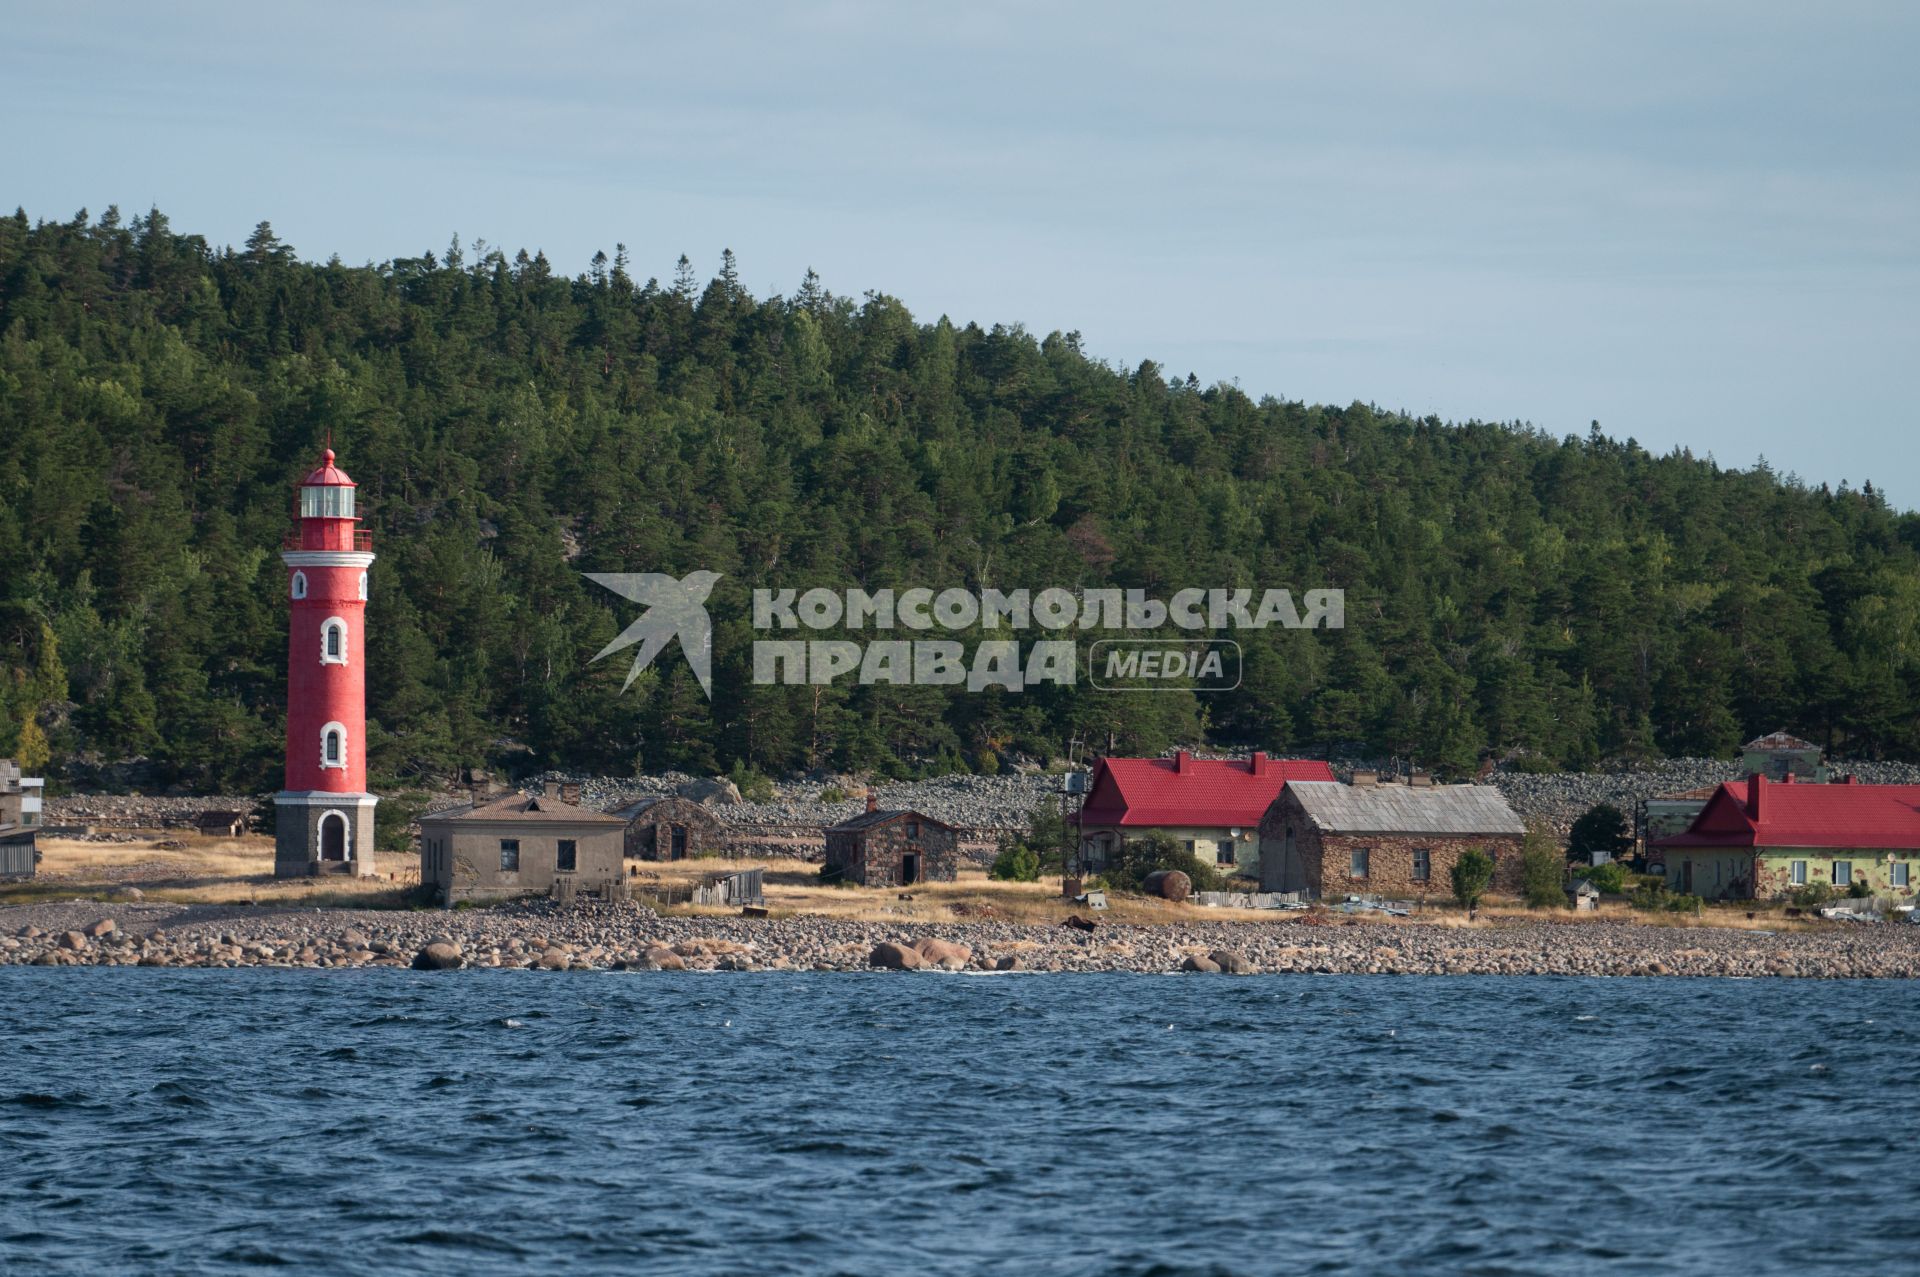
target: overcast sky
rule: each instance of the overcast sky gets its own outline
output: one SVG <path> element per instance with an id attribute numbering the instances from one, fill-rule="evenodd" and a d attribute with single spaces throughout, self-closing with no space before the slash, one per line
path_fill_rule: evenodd
<path id="1" fill-rule="evenodd" d="M 683 250 L 705 277 L 730 246 L 755 292 L 791 292 L 809 265 L 837 292 L 899 295 L 917 315 L 1081 331 L 1095 356 L 1290 397 L 1586 431 L 1589 420 L 1662 452 L 1679 444 L 1742 468 L 1761 456 L 1811 482 L 1872 481 L 1902 506 L 1920 506 L 1920 5 L 1732 3 L 894 4 L 86 3 L 7 0 L 0 42 L 0 199 L 40 219 L 160 206 L 180 229 L 236 245 L 264 218 L 306 258 L 369 262 L 464 242 L 540 249 L 569 273 L 624 241 L 636 275 L 668 277 Z"/>

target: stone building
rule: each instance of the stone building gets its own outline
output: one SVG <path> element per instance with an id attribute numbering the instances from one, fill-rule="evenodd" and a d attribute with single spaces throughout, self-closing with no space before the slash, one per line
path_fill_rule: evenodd
<path id="1" fill-rule="evenodd" d="M 1462 853 L 1476 848 L 1494 859 L 1493 893 L 1518 894 L 1522 882 L 1521 849 L 1526 826 L 1492 786 L 1383 782 L 1358 772 L 1354 783 L 1294 781 L 1287 784 L 1260 823 L 1260 876 L 1263 891 L 1303 892 L 1314 898 L 1335 899 L 1352 894 L 1403 898 L 1451 894 L 1451 871 Z"/>
<path id="2" fill-rule="evenodd" d="M 1202 760 L 1183 750 L 1168 758 L 1103 758 L 1096 764 L 1086 799 L 1077 817 L 1082 865 L 1093 871 L 1104 867 L 1124 842 L 1159 833 L 1223 873 L 1257 874 L 1256 827 L 1285 784 L 1292 780 L 1333 780 L 1333 774 L 1325 761 L 1274 758 L 1255 750 L 1248 759 Z"/>
<path id="3" fill-rule="evenodd" d="M 575 893 L 622 899 L 627 894 L 623 865 L 624 820 L 563 802 L 554 784 L 545 795 L 530 798 L 516 793 L 424 816 L 420 821 L 421 882 L 435 888 L 445 902 L 498 899 L 532 894 L 571 898 Z"/>
<path id="4" fill-rule="evenodd" d="M 825 876 L 866 886 L 909 886 L 922 881 L 954 881 L 957 871 L 958 833 L 953 827 L 912 810 L 878 810 L 875 798 L 869 793 L 866 812 L 826 829 Z"/>
<path id="5" fill-rule="evenodd" d="M 37 834 L 43 822 L 43 779 L 22 776 L 20 767 L 11 759 L 0 759 L 0 878 L 34 876 L 38 859 Z"/>
<path id="6" fill-rule="evenodd" d="M 670 861 L 714 855 L 720 851 L 721 822 L 708 808 L 688 797 L 664 796 L 643 799 L 608 813 L 626 822 L 624 841 L 626 857 Z"/>

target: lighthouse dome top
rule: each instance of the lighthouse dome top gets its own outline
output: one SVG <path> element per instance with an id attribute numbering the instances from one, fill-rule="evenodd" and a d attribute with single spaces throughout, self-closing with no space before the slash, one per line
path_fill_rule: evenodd
<path id="1" fill-rule="evenodd" d="M 300 486 L 300 515 L 302 519 L 355 519 L 355 484 L 345 472 L 334 466 L 335 454 L 329 446 L 322 455 L 322 464 L 303 479 Z"/>
<path id="2" fill-rule="evenodd" d="M 335 452 L 328 447 L 322 454 L 321 465 L 309 473 L 302 481 L 301 486 L 331 486 L 352 487 L 356 486 L 349 476 L 342 470 L 335 466 Z"/>

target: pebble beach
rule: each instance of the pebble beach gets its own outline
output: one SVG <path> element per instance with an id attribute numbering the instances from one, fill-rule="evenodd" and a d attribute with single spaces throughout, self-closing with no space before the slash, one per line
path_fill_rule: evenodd
<path id="1" fill-rule="evenodd" d="M 0 965 L 78 966 L 348 968 L 358 967 L 525 968 L 548 971 L 749 970 L 851 971 L 883 966 L 964 971 L 1318 973 L 1322 974 L 1652 976 L 1912 979 L 1920 976 L 1920 925 L 1836 923 L 1777 931 L 1657 924 L 1622 920 L 1499 918 L 1468 926 L 1304 912 L 1271 922 L 1109 924 L 1094 917 L 1090 927 L 1009 922 L 882 923 L 820 918 L 761 918 L 661 915 L 634 903 L 555 905 L 545 902 L 458 911 L 274 910 L 247 907 L 74 901 L 0 909 Z"/>

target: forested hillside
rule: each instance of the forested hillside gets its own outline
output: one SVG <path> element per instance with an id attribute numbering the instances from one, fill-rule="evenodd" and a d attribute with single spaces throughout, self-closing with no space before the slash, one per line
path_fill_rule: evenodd
<path id="1" fill-rule="evenodd" d="M 371 267 L 304 263 L 264 225 L 237 251 L 113 210 L 60 223 L 0 218 L 0 749 L 60 774 L 77 760 L 153 759 L 163 780 L 220 789 L 276 787 L 285 667 L 285 575 L 275 552 L 291 520 L 292 488 L 330 433 L 377 542 L 368 641 L 370 758 L 382 783 L 444 775 L 464 764 L 629 768 L 988 767 L 996 750 L 1058 753 L 1069 736 L 1146 751 L 1191 738 L 1301 752 L 1348 741 L 1452 770 L 1519 749 L 1567 766 L 1619 756 L 1722 752 L 1757 732 L 1786 727 L 1853 754 L 1920 756 L 1920 517 L 1893 512 L 1871 488 L 1835 492 L 1613 441 L 1262 399 L 1144 365 L 1118 370 L 1068 335 L 917 320 L 891 296 L 836 297 L 810 274 L 789 297 L 750 296 L 728 255 L 704 285 L 682 259 L 670 282 L 638 281 L 624 250 L 576 277 L 478 244 Z M 1049 688 L 967 696 L 943 688 L 749 687 L 747 592 L 756 585 L 1033 587 L 1344 586 L 1345 631 L 1245 633 L 1247 681 L 1232 694 L 1137 696 Z M 714 700 L 710 705 L 674 650 L 623 695 L 626 657 L 586 663 L 636 612 L 581 572 L 717 570 Z"/>

